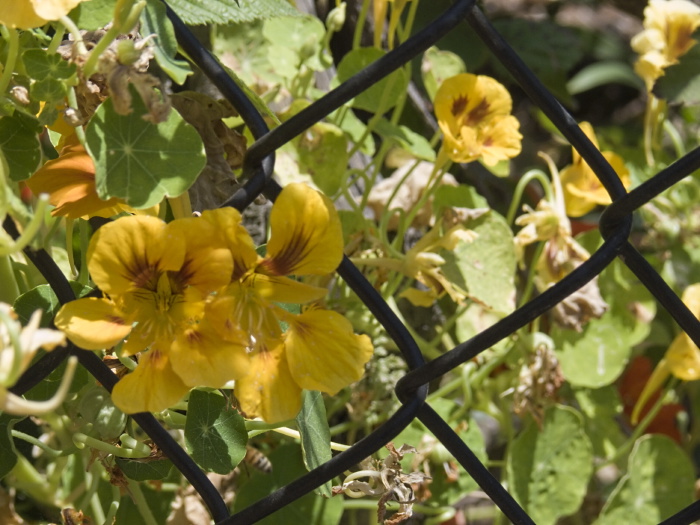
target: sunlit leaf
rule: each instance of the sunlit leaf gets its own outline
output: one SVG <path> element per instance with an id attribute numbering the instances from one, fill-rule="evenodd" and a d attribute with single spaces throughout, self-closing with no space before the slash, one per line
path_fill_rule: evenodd
<path id="1" fill-rule="evenodd" d="M 192 184 L 204 166 L 206 161 L 203 143 L 198 133 L 173 108 L 166 121 L 156 125 L 146 121 L 142 117 L 147 111 L 140 97 L 133 91 L 133 111 L 128 115 L 120 115 L 115 112 L 111 98 L 107 99 L 97 110 L 86 130 L 87 145 L 95 163 L 96 188 L 99 196 L 104 200 L 114 197 L 122 198 L 130 205 L 136 208 L 145 208 L 155 205 L 165 197 L 175 197 L 186 191 Z"/>
<path id="2" fill-rule="evenodd" d="M 572 514 L 579 508 L 583 500 L 593 468 L 592 446 L 584 431 L 581 416 L 572 408 L 561 406 L 552 406 L 546 412 L 541 429 L 535 421 L 531 421 L 523 432 L 512 441 L 508 456 L 507 469 L 513 495 L 538 525 L 552 525 L 557 522 L 558 518 Z"/>
<path id="3" fill-rule="evenodd" d="M 622 478 L 608 500 L 597 523 L 599 525 L 625 525 L 631 523 L 642 525 L 659 523 L 693 502 L 695 475 L 692 463 L 685 452 L 668 437 L 659 435 L 647 435 L 637 440 L 628 460 L 628 471 Z"/>
<path id="4" fill-rule="evenodd" d="M 169 0 L 169 4 L 178 15 L 188 24 L 193 25 L 214 23 L 221 24 L 246 22 L 278 16 L 300 14 L 286 0 L 235 0 L 208 0 L 204 2 L 197 0 Z"/>
<path id="5" fill-rule="evenodd" d="M 331 459 L 332 455 L 330 444 L 331 438 L 327 420 L 325 406 L 322 393 L 314 391 L 304 391 L 302 409 L 296 418 L 297 426 L 301 435 L 302 454 L 305 466 L 310 471 Z M 329 481 L 317 489 L 322 496 L 331 497 L 331 482 Z"/>
<path id="6" fill-rule="evenodd" d="M 149 0 L 141 16 L 141 32 L 146 35 L 151 34 L 155 35 L 153 50 L 156 61 L 166 74 L 178 84 L 183 84 L 188 76 L 192 74 L 192 70 L 186 61 L 174 58 L 177 52 L 177 42 L 172 24 L 166 15 L 165 5 L 159 0 Z"/>
<path id="7" fill-rule="evenodd" d="M 243 419 L 238 412 L 228 406 L 224 397 L 216 393 L 194 390 L 190 393 L 185 430 L 185 444 L 192 457 L 203 470 L 223 474 L 229 474 L 243 458 L 246 452 L 247 433 Z"/>

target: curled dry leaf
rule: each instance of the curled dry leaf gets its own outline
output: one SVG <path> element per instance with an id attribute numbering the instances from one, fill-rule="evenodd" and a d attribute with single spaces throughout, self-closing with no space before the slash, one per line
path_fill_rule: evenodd
<path id="1" fill-rule="evenodd" d="M 411 517 L 413 504 L 416 500 L 413 485 L 420 485 L 432 478 L 421 472 L 414 472 L 406 474 L 402 472 L 401 460 L 405 454 L 416 453 L 416 449 L 412 446 L 404 444 L 397 450 L 392 442 L 385 446 L 391 454 L 374 467 L 359 471 L 347 476 L 343 484 L 332 488 L 332 494 L 335 495 L 343 493 L 350 497 L 356 498 L 368 496 L 379 496 L 377 514 L 379 523 L 386 525 L 396 525 Z M 390 501 L 395 501 L 399 503 L 399 510 L 389 518 L 385 520 L 386 504 Z M 361 481 L 367 477 L 370 481 Z"/>
<path id="2" fill-rule="evenodd" d="M 246 149 L 246 139 L 238 132 L 229 128 L 222 119 L 238 115 L 232 106 L 225 101 L 218 101 L 198 92 L 186 91 L 171 96 L 172 104 L 186 121 L 194 127 L 200 135 L 204 144 L 207 159 L 205 167 L 189 191 L 193 207 L 197 211 L 216 208 L 236 191 L 240 186 L 232 170 L 241 168 Z"/>

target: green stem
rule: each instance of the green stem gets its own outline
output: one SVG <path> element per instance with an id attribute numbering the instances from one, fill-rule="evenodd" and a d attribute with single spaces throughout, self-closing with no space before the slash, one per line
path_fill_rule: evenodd
<path id="1" fill-rule="evenodd" d="M 103 522 L 106 525 L 111 525 L 114 523 L 117 512 L 119 508 L 121 495 L 120 496 L 119 488 L 112 484 L 112 502 L 111 502 L 107 513 Z"/>
<path id="2" fill-rule="evenodd" d="M 362 36 L 371 0 L 363 0 L 362 7 L 357 20 L 353 37 L 352 46 L 353 51 L 360 48 Z"/>
<path id="3" fill-rule="evenodd" d="M 128 490 L 131 495 L 135 505 L 143 519 L 143 525 L 158 525 L 146 500 L 139 484 L 139 483 L 129 480 L 128 483 Z"/>
<path id="4" fill-rule="evenodd" d="M 88 52 L 83 40 L 80 30 L 76 24 L 67 16 L 63 16 L 60 20 L 61 23 L 65 28 L 72 36 L 74 41 L 74 45 L 77 49 L 79 55 L 83 56 L 87 55 Z"/>
<path id="5" fill-rule="evenodd" d="M 0 247 L 0 255 L 7 255 L 21 251 L 30 243 L 37 234 L 43 225 L 45 212 L 48 205 L 48 196 L 42 193 L 37 200 L 37 207 L 34 214 L 29 222 L 25 227 L 20 236 L 15 242 L 10 245 Z"/>
<path id="6" fill-rule="evenodd" d="M 39 448 L 47 454 L 50 458 L 56 458 L 66 454 L 66 451 L 59 451 L 52 448 L 33 436 L 27 434 L 13 429 L 11 432 L 12 437 L 20 439 L 30 444 Z"/>
<path id="7" fill-rule="evenodd" d="M 60 21 L 53 22 L 54 31 L 55 31 L 50 43 L 46 50 L 48 54 L 55 54 L 62 41 L 65 32 L 65 28 Z"/>
<path id="8" fill-rule="evenodd" d="M 85 220 L 79 218 L 80 247 L 81 249 L 80 259 L 81 261 L 81 265 L 78 276 L 78 282 L 84 286 L 88 285 L 89 279 L 89 274 L 87 260 L 87 255 L 89 242 L 90 228 L 89 223 Z"/>
<path id="9" fill-rule="evenodd" d="M 660 395 L 652 407 L 632 433 L 628 439 L 617 450 L 613 456 L 597 467 L 599 469 L 605 466 L 616 462 L 619 458 L 628 453 L 635 443 L 654 419 L 666 402 L 666 395 L 675 388 L 679 382 L 678 379 L 673 378 L 667 385 L 662 395 Z"/>
<path id="10" fill-rule="evenodd" d="M 529 268 L 526 283 L 520 301 L 521 305 L 526 303 L 531 297 L 534 286 L 534 281 L 539 260 L 543 252 L 546 242 L 540 242 L 537 246 L 532 258 L 532 261 Z"/>
<path id="11" fill-rule="evenodd" d="M 5 39 L 9 41 L 7 52 L 7 58 L 3 68 L 2 74 L 0 77 L 0 94 L 4 94 L 9 86 L 14 70 L 19 50 L 19 33 L 13 29 L 8 29 L 2 25 L 0 31 Z"/>
<path id="12" fill-rule="evenodd" d="M 18 286 L 12 266 L 12 262 L 9 255 L 0 255 L 0 283 L 3 283 L 0 287 L 0 302 L 4 302 L 11 305 L 20 294 L 19 286 Z"/>
<path id="13" fill-rule="evenodd" d="M 677 158 L 680 158 L 686 155 L 686 150 L 681 137 L 677 129 L 668 119 L 664 119 L 663 126 L 664 130 L 671 140 L 674 146 Z"/>
<path id="14" fill-rule="evenodd" d="M 545 193 L 545 197 L 548 202 L 554 202 L 554 197 L 550 179 L 547 176 L 544 172 L 538 169 L 532 169 L 527 172 L 521 177 L 516 186 L 511 203 L 506 218 L 507 224 L 513 224 L 515 217 L 525 189 L 530 182 L 534 180 L 539 181 Z"/>
<path id="15" fill-rule="evenodd" d="M 14 487 L 21 491 L 25 492 L 30 496 L 37 501 L 48 504 L 53 504 L 55 494 L 52 493 L 47 484 L 45 479 L 23 455 L 18 454 L 16 463 L 11 472 L 14 479 Z"/>

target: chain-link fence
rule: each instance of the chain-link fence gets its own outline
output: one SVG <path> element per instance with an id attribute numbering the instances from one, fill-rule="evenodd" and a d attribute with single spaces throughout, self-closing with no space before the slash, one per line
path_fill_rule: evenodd
<path id="1" fill-rule="evenodd" d="M 613 199 L 600 219 L 600 230 L 605 242 L 590 258 L 568 276 L 489 328 L 427 364 L 408 330 L 354 264 L 345 258 L 337 271 L 361 299 L 397 345 L 410 370 L 396 385 L 396 394 L 403 404 L 385 423 L 345 451 L 334 456 L 331 460 L 232 516 L 222 497 L 195 463 L 153 416 L 145 413 L 133 416 L 136 421 L 199 493 L 217 524 L 252 523 L 272 513 L 349 469 L 377 451 L 393 439 L 416 418 L 428 428 L 513 523 L 530 523 L 534 522 L 445 421 L 425 402 L 429 383 L 473 358 L 537 318 L 595 277 L 618 256 L 696 343 L 700 345 L 700 324 L 686 306 L 628 240 L 634 211 L 700 167 L 700 147 L 694 150 L 628 193 L 613 169 L 569 114 L 494 28 L 473 0 L 459 0 L 436 20 L 392 51 L 273 130 L 269 130 L 258 110 L 225 71 L 214 56 L 200 43 L 172 10 L 167 9 L 180 45 L 237 110 L 256 140 L 246 153 L 242 176 L 247 183 L 223 205 L 243 210 L 261 193 L 273 201 L 281 189 L 272 178 L 276 150 L 427 49 L 452 30 L 475 32 L 510 73 L 533 103 L 539 107 L 594 171 Z M 70 355 L 75 355 L 86 369 L 110 391 L 118 378 L 94 353 L 71 346 L 49 353 L 28 370 L 11 391 L 22 394 L 44 379 Z M 51 285 L 61 304 L 76 298 L 67 280 L 46 252 L 27 248 L 24 252 Z M 696 502 L 662 523 L 672 524 L 690 523 L 700 518 L 700 502 Z M 3 226 L 15 239 L 19 235 L 12 220 L 8 217 Z"/>

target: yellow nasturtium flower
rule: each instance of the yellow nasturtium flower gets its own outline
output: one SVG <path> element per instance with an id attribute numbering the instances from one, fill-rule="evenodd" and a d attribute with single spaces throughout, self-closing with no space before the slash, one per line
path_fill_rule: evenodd
<path id="1" fill-rule="evenodd" d="M 700 350 L 686 333 L 682 332 L 676 336 L 667 350 L 663 359 L 659 362 L 640 395 L 632 413 L 632 423 L 636 424 L 642 409 L 651 397 L 663 384 L 670 375 L 684 381 L 692 381 L 700 379 Z M 700 282 L 687 287 L 682 296 L 683 301 L 696 318 L 700 319 Z"/>
<path id="2" fill-rule="evenodd" d="M 560 175 L 567 215 L 571 217 L 580 217 L 591 211 L 598 205 L 605 205 L 610 204 L 611 200 L 609 195 L 603 185 L 590 167 L 580 155 L 575 148 L 572 148 L 573 163 L 562 169 Z M 629 172 L 622 158 L 614 152 L 605 151 L 601 153 L 618 175 L 626 189 L 630 184 Z M 584 122 L 579 125 L 586 135 L 598 149 L 598 143 L 593 128 L 588 122 Z"/>
<path id="3" fill-rule="evenodd" d="M 343 241 L 339 218 L 329 199 L 303 184 L 290 184 L 282 190 L 269 216 L 272 233 L 265 257 L 259 257 L 249 235 L 243 226 L 240 213 L 231 208 L 205 211 L 200 218 L 177 219 L 167 224 L 155 217 L 137 216 L 123 217 L 99 229 L 92 237 L 87 254 L 89 274 L 106 297 L 78 299 L 62 307 L 54 322 L 77 345 L 88 350 L 108 348 L 124 341 L 122 352 L 129 356 L 141 351 L 137 368 L 118 382 L 113 391 L 114 404 L 127 413 L 162 410 L 176 403 L 189 389 L 198 386 L 218 388 L 232 380 L 243 412 L 273 422 L 295 417 L 301 406 L 301 389 L 310 389 L 334 394 L 361 377 L 374 348 L 367 336 L 354 334 L 350 322 L 338 313 L 311 307 L 299 314 L 291 314 L 277 303 L 308 303 L 320 299 L 328 290 L 297 281 L 289 276 L 331 274 L 342 259 Z"/>
<path id="4" fill-rule="evenodd" d="M 13 28 L 24 29 L 29 29 L 45 25 L 49 21 L 55 21 L 66 15 L 79 4 L 86 0 L 4 0 L 0 5 L 0 24 Z"/>
<path id="5" fill-rule="evenodd" d="M 658 78 L 664 75 L 664 69 L 677 63 L 679 58 L 687 52 L 697 43 L 691 36 L 700 25 L 700 7 L 688 0 L 650 0 L 649 4 L 644 11 L 644 30 L 633 38 L 631 43 L 632 47 L 640 56 L 635 65 L 635 71 L 644 79 L 648 91 L 651 92 L 655 82 Z"/>
<path id="6" fill-rule="evenodd" d="M 236 260 L 232 283 L 210 300 L 205 308 L 207 317 L 221 337 L 247 346 L 250 360 L 249 373 L 235 384 L 235 393 L 243 411 L 250 416 L 257 415 L 270 422 L 293 418 L 301 407 L 301 389 L 311 389 L 334 394 L 362 376 L 365 364 L 372 355 L 373 348 L 368 336 L 353 334 L 351 324 L 337 312 L 318 309 L 309 309 L 297 315 L 288 312 L 277 303 L 303 304 L 319 300 L 328 290 L 296 281 L 288 276 L 323 275 L 333 272 L 341 262 L 343 251 L 343 236 L 339 218 L 330 200 L 304 184 L 290 184 L 283 189 L 273 206 L 270 216 L 271 235 L 264 258 L 257 256 L 252 245 L 239 233 L 231 248 Z M 280 326 L 280 320 L 289 326 L 284 333 Z"/>
<path id="7" fill-rule="evenodd" d="M 481 159 L 486 165 L 492 166 L 503 160 L 511 159 L 520 153 L 522 136 L 519 131 L 519 121 L 511 115 L 512 100 L 506 88 L 493 78 L 464 73 L 446 79 L 441 85 L 436 94 L 434 104 L 437 121 L 444 135 L 443 148 L 448 157 L 455 162 L 470 162 Z"/>
<path id="8" fill-rule="evenodd" d="M 125 412 L 160 411 L 175 403 L 193 386 L 221 387 L 227 381 L 241 375 L 245 370 L 239 360 L 246 355 L 243 346 L 221 340 L 212 329 L 205 337 L 215 340 L 204 347 L 201 323 L 206 299 L 210 294 L 228 283 L 233 270 L 231 253 L 209 221 L 198 218 L 179 219 L 167 224 L 154 217 L 129 215 L 102 227 L 93 235 L 87 253 L 88 268 L 94 281 L 104 294 L 105 298 L 82 298 L 64 305 L 56 316 L 55 323 L 77 345 L 90 351 L 111 347 L 127 338 L 122 350 L 127 355 L 144 352 L 134 373 L 124 376 L 116 386 L 113 393 L 114 403 Z M 219 372 L 209 376 L 193 375 L 192 366 L 193 361 Z"/>

